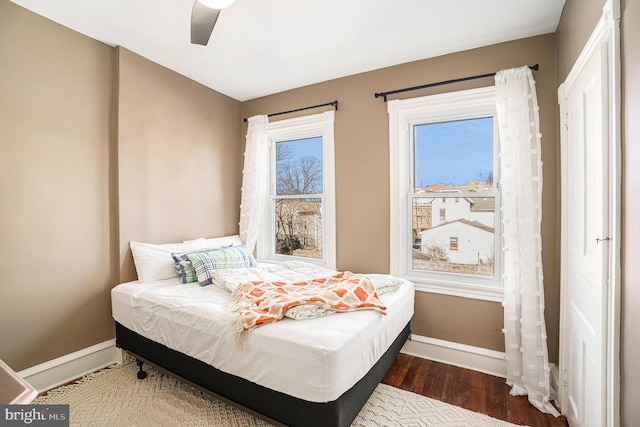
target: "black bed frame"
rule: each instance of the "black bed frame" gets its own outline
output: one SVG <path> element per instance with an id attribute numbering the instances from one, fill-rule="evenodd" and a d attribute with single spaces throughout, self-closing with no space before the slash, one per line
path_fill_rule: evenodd
<path id="1" fill-rule="evenodd" d="M 325 403 L 316 403 L 297 398 L 262 386 L 240 377 L 223 372 L 203 362 L 153 341 L 134 332 L 116 322 L 116 345 L 136 358 L 140 367 L 139 378 L 145 377 L 142 367 L 143 361 L 221 400 L 278 426 L 323 427 L 345 427 L 350 425 L 393 363 L 403 345 L 411 334 L 408 323 L 389 348 L 365 376 L 336 400 Z"/>

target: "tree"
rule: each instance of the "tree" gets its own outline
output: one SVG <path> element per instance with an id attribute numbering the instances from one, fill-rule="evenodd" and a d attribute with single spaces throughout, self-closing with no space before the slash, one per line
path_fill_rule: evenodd
<path id="1" fill-rule="evenodd" d="M 314 156 L 303 156 L 294 160 L 295 150 L 291 144 L 277 144 L 276 149 L 276 183 L 277 195 L 300 195 L 300 197 L 292 198 L 276 198 L 275 212 L 277 225 L 276 232 L 276 252 L 280 254 L 292 255 L 295 250 L 300 249 L 309 244 L 305 238 L 307 231 L 307 220 L 300 217 L 315 215 L 316 220 L 320 212 L 320 206 L 319 199 L 310 198 L 304 196 L 322 193 L 323 188 L 322 160 Z M 317 242 L 311 238 L 313 248 L 317 249 Z"/>
<path id="2" fill-rule="evenodd" d="M 293 154 L 293 146 L 288 144 L 280 144 L 282 143 L 276 145 L 276 167 L 279 168 L 284 164 L 291 162 Z"/>
<path id="3" fill-rule="evenodd" d="M 486 183 L 493 183 L 493 170 L 492 170 L 488 172 L 487 173 L 486 175 L 481 172 L 480 171 L 477 175 L 479 181 L 482 181 Z"/>
<path id="4" fill-rule="evenodd" d="M 428 261 L 436 261 L 445 262 L 449 261 L 447 249 L 434 243 L 426 246 L 423 252 L 426 256 Z"/>
<path id="5" fill-rule="evenodd" d="M 486 180 L 485 178 L 485 182 L 489 183 L 493 183 L 493 171 L 490 171 L 488 174 Z"/>
<path id="6" fill-rule="evenodd" d="M 297 218 L 297 209 L 295 200 L 287 199 L 281 199 L 277 201 L 275 210 L 276 214 L 277 227 L 276 228 L 276 254 L 292 255 L 295 250 L 303 247 L 296 232 L 295 222 Z"/>
<path id="7" fill-rule="evenodd" d="M 304 156 L 296 161 L 288 159 L 283 155 L 281 159 L 277 159 L 276 175 L 277 194 L 282 195 L 311 194 L 322 193 L 322 166 L 321 162 L 317 157 L 311 156 Z"/>
<path id="8" fill-rule="evenodd" d="M 276 252 L 280 254 L 292 255 L 295 250 L 300 249 L 305 249 L 309 253 L 315 251 L 320 254 L 322 233 L 321 226 L 322 216 L 320 199 L 300 198 L 288 198 L 284 199 L 276 199 L 275 211 L 276 227 Z"/>

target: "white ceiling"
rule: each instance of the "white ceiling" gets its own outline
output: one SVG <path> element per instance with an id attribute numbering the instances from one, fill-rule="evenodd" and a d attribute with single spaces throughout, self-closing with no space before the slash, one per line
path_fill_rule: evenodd
<path id="1" fill-rule="evenodd" d="M 208 46 L 190 45 L 190 15 L 194 0 L 12 0 L 13 2 L 83 34 L 113 46 L 119 45 L 224 94 L 242 101 L 314 83 L 398 64 L 506 41 L 553 32 L 557 26 L 565 0 L 240 0 L 221 12 Z"/>

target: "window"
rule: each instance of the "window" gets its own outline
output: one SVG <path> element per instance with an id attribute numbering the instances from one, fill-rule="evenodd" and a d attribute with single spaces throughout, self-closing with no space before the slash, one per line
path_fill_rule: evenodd
<path id="1" fill-rule="evenodd" d="M 458 249 L 458 237 L 451 236 L 450 239 L 449 245 L 449 249 L 452 251 L 457 251 Z"/>
<path id="2" fill-rule="evenodd" d="M 390 101 L 388 106 L 390 122 L 391 244 L 391 273 L 414 281 L 418 290 L 497 301 L 502 301 L 502 288 L 500 282 L 500 232 L 500 197 L 498 184 L 498 142 L 494 86 L 490 87 L 410 99 Z M 426 213 L 431 214 L 431 221 L 417 221 Z"/>
<path id="3" fill-rule="evenodd" d="M 272 260 L 302 259 L 335 268 L 335 216 L 333 131 L 334 111 L 270 123 L 267 130 L 270 144 L 270 196 L 259 238 L 257 251 L 259 259 Z"/>

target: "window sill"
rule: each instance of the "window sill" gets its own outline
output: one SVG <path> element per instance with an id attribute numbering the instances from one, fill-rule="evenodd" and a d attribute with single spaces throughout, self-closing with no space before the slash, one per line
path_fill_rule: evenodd
<path id="1" fill-rule="evenodd" d="M 401 276 L 414 283 L 416 291 L 423 292 L 440 294 L 465 298 L 489 301 L 502 303 L 504 299 L 504 291 L 502 287 L 473 284 L 469 284 L 453 282 L 448 281 L 444 282 L 435 281 L 409 275 Z"/>

